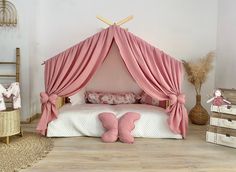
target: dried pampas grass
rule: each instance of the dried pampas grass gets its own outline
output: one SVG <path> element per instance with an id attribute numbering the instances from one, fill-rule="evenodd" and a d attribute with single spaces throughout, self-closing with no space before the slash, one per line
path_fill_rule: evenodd
<path id="1" fill-rule="evenodd" d="M 215 53 L 213 52 L 209 52 L 205 57 L 201 58 L 196 61 L 192 62 L 194 61 L 187 62 L 183 60 L 183 65 L 187 74 L 188 80 L 190 83 L 194 85 L 197 95 L 200 95 L 202 84 L 206 81 L 207 77 L 208 74 L 211 69 L 212 71 L 213 65 L 213 63 L 212 65 L 215 55 Z"/>

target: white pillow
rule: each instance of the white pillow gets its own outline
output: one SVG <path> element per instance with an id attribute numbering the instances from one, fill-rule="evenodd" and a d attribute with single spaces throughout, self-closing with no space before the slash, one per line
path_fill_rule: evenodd
<path id="1" fill-rule="evenodd" d="M 81 89 L 79 92 L 74 95 L 70 96 L 69 98 L 72 105 L 81 104 L 85 104 L 85 89 Z"/>

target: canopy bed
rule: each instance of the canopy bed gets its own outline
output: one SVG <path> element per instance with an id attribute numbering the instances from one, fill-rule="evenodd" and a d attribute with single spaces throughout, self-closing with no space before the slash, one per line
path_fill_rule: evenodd
<path id="1" fill-rule="evenodd" d="M 116 25 L 113 25 L 79 43 L 57 55 L 45 61 L 45 92 L 40 93 L 42 106 L 42 115 L 37 127 L 38 132 L 51 137 L 72 136 L 79 136 L 83 135 L 90 136 L 100 136 L 104 130 L 97 117 L 100 112 L 112 112 L 116 114 L 117 118 L 121 117 L 125 112 L 130 111 L 138 112 L 141 116 L 132 133 L 136 137 L 171 138 L 185 138 L 188 124 L 188 115 L 185 106 L 185 96 L 181 92 L 181 85 L 183 72 L 182 64 L 179 60 L 175 59 L 124 29 Z M 122 59 L 130 74 L 139 86 L 147 95 L 160 101 L 169 101 L 169 106 L 165 109 L 143 104 L 122 104 L 118 105 L 96 104 L 87 104 L 75 106 L 68 104 L 63 106 L 65 98 L 74 95 L 82 90 L 86 85 L 105 60 L 113 42 L 117 44 Z"/>

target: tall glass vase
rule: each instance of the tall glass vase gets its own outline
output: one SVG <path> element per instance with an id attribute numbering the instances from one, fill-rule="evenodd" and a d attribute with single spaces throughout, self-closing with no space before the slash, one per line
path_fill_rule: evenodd
<path id="1" fill-rule="evenodd" d="M 201 104 L 201 95 L 196 95 L 196 105 L 191 109 L 189 113 L 189 117 L 192 123 L 195 124 L 199 125 L 203 125 L 207 124 L 207 123 L 209 119 L 209 115 L 208 113 Z"/>

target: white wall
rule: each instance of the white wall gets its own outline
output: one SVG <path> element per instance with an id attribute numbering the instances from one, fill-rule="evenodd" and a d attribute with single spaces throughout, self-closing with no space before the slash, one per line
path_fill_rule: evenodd
<path id="1" fill-rule="evenodd" d="M 25 121 L 30 114 L 30 80 L 29 73 L 30 75 L 29 69 L 30 63 L 29 59 L 32 58 L 32 53 L 31 49 L 32 45 L 32 41 L 34 38 L 34 31 L 33 27 L 35 26 L 35 17 L 34 13 L 36 5 L 36 1 L 26 0 L 24 2 L 17 0 L 11 0 L 15 5 L 17 9 L 18 15 L 18 22 L 17 27 L 12 28 L 0 27 L 0 61 L 15 61 L 15 48 L 18 47 L 21 49 L 21 56 L 20 77 L 22 101 L 21 119 Z M 6 74 L 13 73 L 14 75 L 15 70 L 15 66 L 6 66 L 0 65 L 0 72 Z M 10 80 L 5 79 L 1 78 L 0 82 L 8 83 Z"/>
<path id="2" fill-rule="evenodd" d="M 117 21 L 130 15 L 134 15 L 134 19 L 123 26 L 129 28 L 129 31 L 140 37 L 155 46 L 163 50 L 167 53 L 174 57 L 187 60 L 197 58 L 216 48 L 217 8 L 217 1 L 213 0 L 180 0 L 176 1 L 170 0 L 151 0 L 147 1 L 141 0 L 121 0 L 117 1 L 103 0 L 98 1 L 90 0 L 85 1 L 81 0 L 37 0 L 37 9 L 33 12 L 36 22 L 34 30 L 35 34 L 33 40 L 26 40 L 30 46 L 25 46 L 25 50 L 30 48 L 31 52 L 28 56 L 30 67 L 30 72 L 24 74 L 30 76 L 30 110 L 29 115 L 40 112 L 39 99 L 39 92 L 44 90 L 43 77 L 43 66 L 41 66 L 42 61 L 62 51 L 101 30 L 101 27 L 106 26 L 95 18 L 96 15 L 101 15 L 113 21 Z M 194 105 L 195 101 L 195 95 L 193 87 L 185 81 L 183 88 L 187 95 L 187 105 L 188 109 Z M 214 70 L 207 82 L 203 87 L 202 94 L 205 102 L 207 98 L 206 94 L 210 92 L 214 86 Z M 27 6 L 27 1 L 19 1 L 16 0 L 19 6 Z M 28 5 L 27 13 L 31 11 Z M 24 15 L 25 11 L 18 11 Z M 19 31 L 25 33 L 29 30 Z M 28 86 L 23 89 L 28 90 Z M 27 38 L 21 38 L 24 40 Z"/>
<path id="3" fill-rule="evenodd" d="M 236 88 L 236 83 L 235 74 L 234 76 L 236 69 L 236 11 L 235 13 L 236 1 L 234 0 L 219 0 L 218 21 L 217 43 L 217 56 L 216 75 L 215 86 L 221 88 Z"/>

